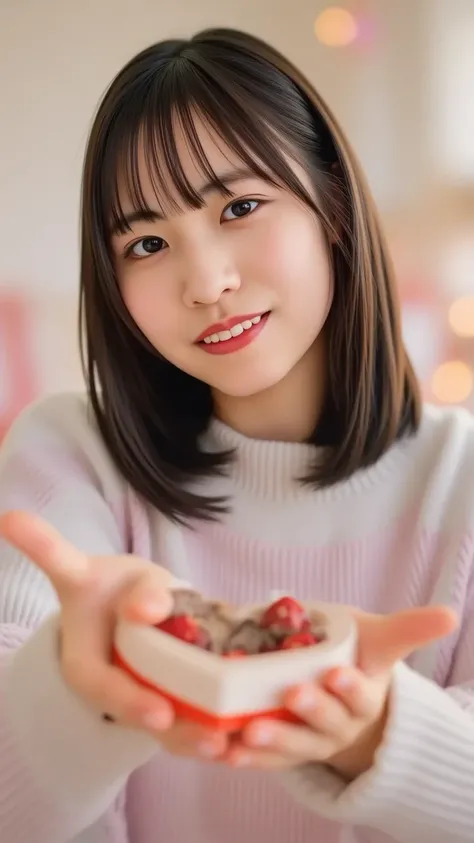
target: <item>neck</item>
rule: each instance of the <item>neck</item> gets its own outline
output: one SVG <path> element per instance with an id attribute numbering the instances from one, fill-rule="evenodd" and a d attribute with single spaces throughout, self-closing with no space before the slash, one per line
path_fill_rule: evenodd
<path id="1" fill-rule="evenodd" d="M 325 371 L 325 361 L 317 341 L 283 380 L 260 393 L 244 397 L 227 396 L 221 393 L 214 393 L 214 403 L 216 416 L 228 426 L 250 438 L 275 441 L 302 442 L 308 439 L 315 429 L 323 404 L 326 378 Z"/>

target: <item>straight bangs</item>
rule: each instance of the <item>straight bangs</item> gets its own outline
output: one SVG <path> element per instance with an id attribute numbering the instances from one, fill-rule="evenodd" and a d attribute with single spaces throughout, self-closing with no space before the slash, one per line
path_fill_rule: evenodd
<path id="1" fill-rule="evenodd" d="M 240 86 L 236 69 L 222 70 L 219 76 L 210 77 L 191 57 L 182 55 L 179 62 L 170 64 L 150 81 L 138 79 L 135 90 L 130 91 L 108 136 L 100 179 L 100 219 L 109 220 L 110 230 L 124 233 L 129 230 L 124 204 L 146 217 L 153 218 L 152 210 L 146 202 L 142 181 L 145 174 L 155 193 L 157 206 L 166 214 L 201 208 L 205 202 L 188 178 L 182 164 L 176 142 L 178 131 L 204 181 L 213 183 L 223 196 L 232 196 L 231 191 L 220 180 L 206 156 L 196 129 L 197 118 L 202 121 L 223 151 L 231 150 L 247 169 L 260 178 L 291 192 L 314 211 L 328 235 L 336 236 L 334 220 L 326 212 L 334 176 L 330 169 L 337 159 L 329 138 L 313 132 L 308 103 L 291 81 L 286 79 L 287 93 L 285 116 L 280 125 L 274 120 L 279 108 L 271 98 L 272 89 L 259 89 L 257 74 L 253 86 L 246 75 Z M 315 163 L 313 178 L 315 193 L 311 195 L 295 174 L 290 164 L 291 159 L 306 168 L 312 157 Z M 269 101 L 261 103 L 266 93 Z"/>

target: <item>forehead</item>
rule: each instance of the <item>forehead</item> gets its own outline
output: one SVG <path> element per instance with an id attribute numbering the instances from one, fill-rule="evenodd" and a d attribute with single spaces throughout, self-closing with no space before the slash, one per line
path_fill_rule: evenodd
<path id="1" fill-rule="evenodd" d="M 173 134 L 172 143 L 162 143 L 158 134 L 151 139 L 149 131 L 142 131 L 137 140 L 134 170 L 133 176 L 130 170 L 130 165 L 120 168 L 117 177 L 120 202 L 125 211 L 130 210 L 137 205 L 137 189 L 139 185 L 140 203 L 152 208 L 156 208 L 166 216 L 183 207 L 183 191 L 180 187 L 180 182 L 198 194 L 204 182 L 219 180 L 220 175 L 243 167 L 243 159 L 201 118 L 197 115 L 193 120 L 193 130 L 191 140 L 178 118 L 173 121 Z"/>

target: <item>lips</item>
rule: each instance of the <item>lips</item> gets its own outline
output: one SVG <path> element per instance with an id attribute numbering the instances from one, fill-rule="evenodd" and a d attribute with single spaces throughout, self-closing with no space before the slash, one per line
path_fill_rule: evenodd
<path id="1" fill-rule="evenodd" d="M 207 334 L 204 337 L 198 344 L 199 348 L 204 352 L 213 355 L 227 355 L 242 350 L 254 342 L 264 329 L 271 315 L 269 311 L 260 315 L 256 315 L 250 318 L 244 318 L 242 322 L 233 321 L 232 327 L 221 330 L 217 333 Z M 218 326 L 210 326 L 214 329 Z"/>
<path id="2" fill-rule="evenodd" d="M 204 342 L 208 344 L 230 339 L 238 336 L 259 323 L 264 313 L 260 312 L 232 317 L 224 321 L 212 324 L 201 333 L 195 341 L 197 343 Z"/>

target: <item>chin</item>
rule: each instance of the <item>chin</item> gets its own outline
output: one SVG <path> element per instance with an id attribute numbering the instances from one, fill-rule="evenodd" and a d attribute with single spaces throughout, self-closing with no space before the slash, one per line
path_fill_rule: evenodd
<path id="1" fill-rule="evenodd" d="M 279 371 L 267 369 L 259 371 L 252 367 L 243 367 L 239 374 L 222 382 L 218 382 L 210 383 L 211 388 L 216 390 L 224 395 L 236 398 L 248 398 L 262 393 L 274 387 L 284 379 L 288 373 L 288 369 Z"/>

